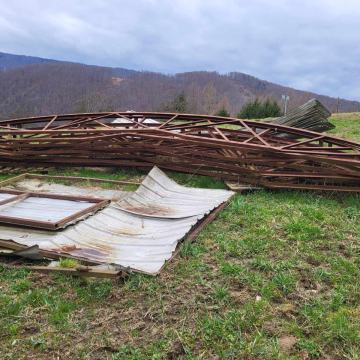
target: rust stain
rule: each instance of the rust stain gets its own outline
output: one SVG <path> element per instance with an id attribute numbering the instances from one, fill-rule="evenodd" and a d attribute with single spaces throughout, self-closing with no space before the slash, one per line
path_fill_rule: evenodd
<path id="1" fill-rule="evenodd" d="M 96 249 L 90 248 L 84 248 L 76 247 L 76 245 L 67 245 L 57 248 L 48 250 L 53 251 L 59 253 L 68 253 L 68 254 L 76 256 L 77 255 L 85 258 L 89 256 L 92 257 L 101 257 L 105 258 L 109 255 L 110 251 L 109 247 L 105 246 L 101 246 L 97 245 L 97 247 L 100 247 L 102 251 Z"/>
<path id="2" fill-rule="evenodd" d="M 77 249 L 71 252 L 71 255 L 77 255 L 83 257 L 99 257 L 103 258 L 107 256 L 108 254 L 102 252 L 96 249 L 86 248 L 80 248 L 82 249 Z"/>
<path id="3" fill-rule="evenodd" d="M 54 249 L 50 249 L 50 251 L 65 252 L 70 252 L 75 250 L 78 248 L 74 245 L 64 245 L 64 246 Z"/>
<path id="4" fill-rule="evenodd" d="M 173 215 L 174 213 L 173 209 L 167 207 L 163 207 L 158 205 L 140 206 L 136 206 L 127 205 L 120 207 L 123 209 L 128 211 L 145 215 L 153 215 L 164 216 Z"/>
<path id="5" fill-rule="evenodd" d="M 121 235 L 138 235 L 139 233 L 140 232 L 133 230 L 135 229 L 127 228 L 123 228 L 119 229 L 116 229 L 112 230 L 112 233 L 115 233 Z"/>

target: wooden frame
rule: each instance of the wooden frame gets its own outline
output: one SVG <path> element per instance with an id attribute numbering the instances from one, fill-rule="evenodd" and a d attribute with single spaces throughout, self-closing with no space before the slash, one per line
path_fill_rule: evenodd
<path id="1" fill-rule="evenodd" d="M 2 181 L 0 181 L 0 187 L 6 186 L 26 179 L 54 180 L 59 180 L 82 181 L 87 181 L 97 183 L 108 183 L 116 185 L 140 185 L 140 183 L 138 182 L 118 180 L 105 179 L 89 177 L 67 176 L 46 175 L 40 174 L 24 173 L 19 175 L 18 175 Z"/>
<path id="2" fill-rule="evenodd" d="M 103 208 L 111 202 L 107 200 L 91 197 L 52 194 L 46 193 L 26 192 L 22 191 L 1 189 L 0 192 L 15 195 L 0 202 L 0 207 L 4 205 L 19 202 L 31 197 L 52 199 L 74 201 L 74 202 L 83 201 L 93 204 L 84 209 L 78 211 L 60 220 L 55 222 L 36 220 L 22 218 L 4 215 L 0 215 L 0 223 L 25 226 L 50 230 L 57 230 L 63 227 L 68 223 L 73 221 L 87 214 L 94 212 Z"/>

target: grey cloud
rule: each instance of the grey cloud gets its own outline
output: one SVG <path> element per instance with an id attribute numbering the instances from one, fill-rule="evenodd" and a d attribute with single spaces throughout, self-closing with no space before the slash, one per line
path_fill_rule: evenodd
<path id="1" fill-rule="evenodd" d="M 114 66 L 171 73 L 196 70 L 216 70 L 221 72 L 240 71 L 274 82 L 328 95 L 360 99 L 359 31 L 360 1 L 349 0 L 344 3 L 337 0 L 255 0 L 251 1 L 239 0 L 110 0 L 104 1 L 98 0 L 78 1 L 64 0 L 60 2 L 39 0 L 14 0 L 10 3 L 2 1 L 0 17 L 0 51 L 61 59 L 108 66 Z"/>

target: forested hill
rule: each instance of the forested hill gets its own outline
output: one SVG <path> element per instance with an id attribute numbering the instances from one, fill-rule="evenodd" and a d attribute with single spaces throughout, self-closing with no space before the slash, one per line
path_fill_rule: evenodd
<path id="1" fill-rule="evenodd" d="M 214 113 L 224 107 L 234 116 L 246 102 L 257 97 L 264 98 L 272 98 L 280 102 L 282 93 L 290 96 L 290 108 L 297 106 L 314 97 L 318 99 L 333 112 L 339 107 L 340 112 L 360 111 L 360 102 L 338 99 L 298 90 L 268 82 L 242 73 L 233 73 L 222 75 L 215 72 L 190 72 L 167 75 L 157 73 L 88 65 L 33 57 L 0 53 L 0 118 L 6 118 L 46 114 L 118 110 L 160 111 L 171 110 L 174 99 L 180 94 L 184 94 L 186 99 L 186 112 L 195 113 Z"/>

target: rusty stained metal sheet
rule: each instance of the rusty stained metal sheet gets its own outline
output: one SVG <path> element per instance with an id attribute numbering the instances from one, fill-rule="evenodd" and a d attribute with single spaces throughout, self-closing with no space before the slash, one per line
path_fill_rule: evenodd
<path id="1" fill-rule="evenodd" d="M 178 184 L 169 178 L 158 168 L 154 167 L 133 195 L 124 199 L 116 204 L 119 208 L 130 213 L 152 217 L 177 218 L 183 218 L 202 215 L 208 213 L 210 209 L 220 205 L 229 194 L 227 190 L 213 190 L 194 188 L 186 188 Z"/>
<path id="2" fill-rule="evenodd" d="M 234 193 L 226 190 L 200 189 L 188 188 L 177 184 L 166 176 L 163 172 L 155 167 L 149 174 L 137 191 L 130 196 L 126 201 L 114 202 L 104 209 L 76 224 L 56 233 L 42 230 L 17 228 L 5 226 L 0 226 L 0 238 L 28 246 L 38 245 L 41 250 L 63 253 L 100 263 L 116 264 L 124 268 L 151 274 L 158 273 L 166 261 L 172 257 L 177 245 L 196 224 L 200 220 L 220 205 L 229 200 Z"/>

